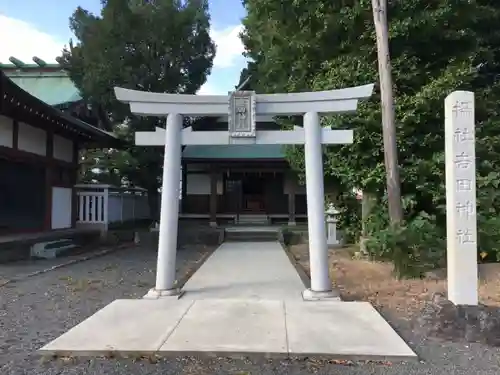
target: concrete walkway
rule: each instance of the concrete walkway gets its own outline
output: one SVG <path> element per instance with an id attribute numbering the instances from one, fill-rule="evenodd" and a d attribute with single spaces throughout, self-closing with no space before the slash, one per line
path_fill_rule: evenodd
<path id="1" fill-rule="evenodd" d="M 298 301 L 302 298 L 301 294 L 305 287 L 297 272 L 279 242 L 228 242 L 221 245 L 206 261 L 200 268 L 188 281 L 183 287 L 185 294 L 181 299 L 241 299 L 258 300 L 262 299 L 275 300 L 293 300 Z"/>
<path id="2" fill-rule="evenodd" d="M 255 354 L 269 356 L 300 356 L 323 355 L 336 358 L 349 359 L 405 360 L 417 358 L 414 353 L 374 308 L 368 302 L 304 302 L 300 294 L 305 287 L 280 244 L 276 242 L 231 242 L 222 244 L 184 286 L 186 293 L 179 299 L 173 297 L 156 299 L 116 300 L 38 351 L 44 354 L 69 356 L 130 355 L 136 356 L 156 354 L 185 355 L 205 354 L 226 356 Z"/>

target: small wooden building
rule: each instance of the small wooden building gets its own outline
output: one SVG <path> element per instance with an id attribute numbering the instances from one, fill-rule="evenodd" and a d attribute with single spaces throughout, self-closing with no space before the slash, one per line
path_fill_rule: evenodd
<path id="1" fill-rule="evenodd" d="M 8 234 L 50 231 L 56 229 L 75 228 L 77 211 L 74 185 L 76 184 L 79 164 L 78 155 L 81 148 L 112 147 L 118 144 L 117 138 L 110 134 L 63 112 L 55 106 L 26 91 L 6 75 L 3 65 L 0 69 L 0 234 Z M 43 71 L 57 71 L 60 67 L 39 63 L 38 72 L 19 66 L 11 68 L 18 71 L 43 76 Z M 28 77 L 17 74 L 17 81 Z M 53 87 L 49 92 L 57 91 L 57 87 Z"/>
<path id="2" fill-rule="evenodd" d="M 223 222 L 253 222 L 272 223 L 281 222 L 293 225 L 298 221 L 306 220 L 307 212 L 305 187 L 298 183 L 297 175 L 291 169 L 285 157 L 283 146 L 250 144 L 248 145 L 191 145 L 184 148 L 182 156 L 182 196 L 180 214 L 181 218 L 193 218 L 209 220 L 212 225 Z M 228 129 L 227 118 L 207 119 L 193 124 L 193 130 L 215 131 Z M 270 118 L 257 121 L 257 130 L 277 130 L 281 127 Z"/>

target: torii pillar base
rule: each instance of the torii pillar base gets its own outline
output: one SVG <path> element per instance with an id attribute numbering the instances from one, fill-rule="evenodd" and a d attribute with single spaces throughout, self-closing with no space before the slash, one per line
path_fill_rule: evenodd
<path id="1" fill-rule="evenodd" d="M 340 294 L 337 290 L 334 290 L 322 292 L 317 292 L 310 289 L 306 289 L 306 290 L 302 292 L 302 297 L 304 301 L 341 301 Z"/>
<path id="2" fill-rule="evenodd" d="M 182 297 L 184 293 L 185 292 L 178 288 L 165 290 L 160 290 L 153 288 L 148 291 L 148 293 L 142 298 L 145 299 L 160 299 L 167 298 L 178 299 Z"/>

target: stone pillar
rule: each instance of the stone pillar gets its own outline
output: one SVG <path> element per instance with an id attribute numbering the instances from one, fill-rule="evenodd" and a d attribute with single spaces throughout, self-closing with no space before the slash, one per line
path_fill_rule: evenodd
<path id="1" fill-rule="evenodd" d="M 327 217 L 326 221 L 327 229 L 327 242 L 328 246 L 333 247 L 337 247 L 340 245 L 340 241 L 338 240 L 337 229 L 337 217 L 336 217 L 339 213 L 332 204 L 327 211 Z"/>
<path id="2" fill-rule="evenodd" d="M 458 305 L 478 305 L 477 230 L 476 205 L 475 132 L 474 103 L 474 93 L 464 91 L 454 91 L 445 100 L 445 161 L 446 183 L 447 233 L 447 265 L 448 299 Z"/>
<path id="3" fill-rule="evenodd" d="M 149 292 L 148 297 L 157 298 L 163 296 L 170 296 L 180 294 L 180 290 L 175 287 L 176 273 L 176 260 L 178 228 L 179 206 L 179 194 L 181 170 L 181 133 L 183 120 L 181 115 L 177 114 L 168 114 L 165 135 L 165 145 L 161 199 L 158 254 L 157 263 L 156 286 Z"/>
<path id="4" fill-rule="evenodd" d="M 340 241 L 338 240 L 337 231 L 337 219 L 334 217 L 329 217 L 327 220 L 327 230 L 328 234 L 327 239 L 327 244 L 332 247 L 336 247 L 340 246 Z"/>
<path id="5" fill-rule="evenodd" d="M 217 227 L 217 217 L 216 219 L 217 211 L 217 200 L 218 196 L 217 191 L 217 176 L 216 171 L 214 167 L 211 167 L 210 174 L 210 226 L 213 227 Z"/>
<path id="6" fill-rule="evenodd" d="M 303 298 L 307 300 L 314 300 L 336 296 L 332 292 L 332 286 L 329 274 L 329 264 L 324 211 L 325 207 L 324 192 L 324 183 L 322 153 L 322 142 L 321 127 L 318 113 L 313 112 L 309 112 L 304 115 L 305 145 L 305 161 L 308 225 L 309 244 L 311 287 L 303 293 Z"/>

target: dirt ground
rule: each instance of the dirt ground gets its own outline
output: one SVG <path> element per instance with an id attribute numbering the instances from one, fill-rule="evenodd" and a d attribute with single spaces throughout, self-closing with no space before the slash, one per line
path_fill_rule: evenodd
<path id="1" fill-rule="evenodd" d="M 368 301 L 378 308 L 388 309 L 397 316 L 404 319 L 410 319 L 423 308 L 425 302 L 431 299 L 435 292 L 446 293 L 446 280 L 430 280 L 426 279 L 410 280 L 398 280 L 392 276 L 392 265 L 388 263 L 366 261 L 368 260 L 353 259 L 354 248 L 330 250 L 330 275 L 333 282 L 339 289 L 343 300 Z M 480 302 L 489 305 L 500 306 L 500 264 L 485 264 L 480 266 L 481 279 L 479 288 Z M 309 258 L 307 244 L 290 246 L 290 250 L 297 262 L 309 275 Z"/>

